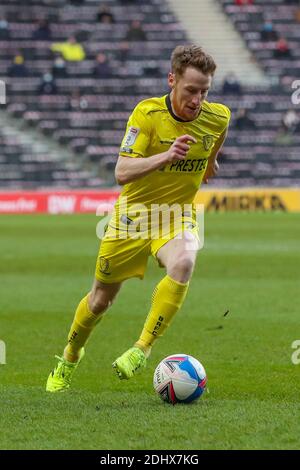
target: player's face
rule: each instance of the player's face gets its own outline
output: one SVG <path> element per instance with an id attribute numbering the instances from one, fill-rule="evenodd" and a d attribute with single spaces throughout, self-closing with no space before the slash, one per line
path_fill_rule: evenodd
<path id="1" fill-rule="evenodd" d="M 201 109 L 202 103 L 206 98 L 212 82 L 212 74 L 205 75 L 199 70 L 191 66 L 185 70 L 182 76 L 176 77 L 174 73 L 169 73 L 168 82 L 172 90 L 170 95 L 173 112 L 180 118 L 186 121 L 190 121 L 196 119 Z"/>

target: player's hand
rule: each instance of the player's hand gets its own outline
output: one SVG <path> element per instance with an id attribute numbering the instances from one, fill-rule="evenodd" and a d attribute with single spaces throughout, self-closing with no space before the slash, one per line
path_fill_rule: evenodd
<path id="1" fill-rule="evenodd" d="M 198 141 L 193 137 L 191 136 L 186 134 L 181 136 L 177 138 L 166 153 L 166 162 L 170 163 L 174 161 L 180 160 L 184 160 L 187 154 L 190 149 L 190 145 L 188 145 L 188 142 L 196 143 Z"/>
<path id="2" fill-rule="evenodd" d="M 209 179 L 215 176 L 216 176 L 217 173 L 219 169 L 219 165 L 217 161 L 218 160 L 215 160 L 211 162 L 209 161 L 203 180 L 205 184 L 208 184 Z"/>

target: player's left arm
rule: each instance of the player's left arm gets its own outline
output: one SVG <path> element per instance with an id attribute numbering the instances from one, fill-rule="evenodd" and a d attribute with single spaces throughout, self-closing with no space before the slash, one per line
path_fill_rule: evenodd
<path id="1" fill-rule="evenodd" d="M 203 179 L 204 183 L 207 184 L 210 178 L 215 177 L 219 169 L 219 165 L 217 159 L 219 153 L 226 139 L 228 132 L 228 127 L 227 127 L 220 136 L 216 142 L 209 157 L 208 161 L 208 165 L 205 173 Z"/>

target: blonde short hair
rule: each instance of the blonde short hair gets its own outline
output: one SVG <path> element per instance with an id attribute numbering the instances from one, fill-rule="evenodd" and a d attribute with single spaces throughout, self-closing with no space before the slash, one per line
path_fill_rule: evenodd
<path id="1" fill-rule="evenodd" d="M 172 73 L 179 77 L 183 75 L 187 67 L 191 66 L 201 71 L 205 75 L 209 74 L 214 75 L 215 71 L 217 67 L 215 62 L 211 55 L 207 54 L 201 47 L 194 45 L 180 45 L 176 47 L 172 53 L 171 58 Z"/>

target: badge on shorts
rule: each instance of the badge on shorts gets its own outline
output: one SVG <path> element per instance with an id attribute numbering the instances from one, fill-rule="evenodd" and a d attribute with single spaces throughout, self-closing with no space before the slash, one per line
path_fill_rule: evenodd
<path id="1" fill-rule="evenodd" d="M 104 274 L 111 274 L 107 271 L 109 271 L 109 260 L 106 258 L 102 256 L 99 258 L 100 268 L 100 272 Z"/>
<path id="2" fill-rule="evenodd" d="M 203 144 L 206 151 L 210 150 L 212 147 L 214 142 L 213 137 L 212 135 L 204 135 L 203 138 Z"/>
<path id="3" fill-rule="evenodd" d="M 130 127 L 127 134 L 125 138 L 124 147 L 128 147 L 132 146 L 135 142 L 138 135 L 140 131 L 140 128 L 134 127 Z"/>

